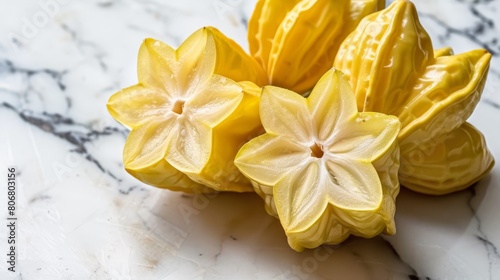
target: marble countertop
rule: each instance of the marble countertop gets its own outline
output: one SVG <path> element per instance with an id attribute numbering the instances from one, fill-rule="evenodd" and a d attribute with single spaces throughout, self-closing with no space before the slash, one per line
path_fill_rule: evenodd
<path id="1" fill-rule="evenodd" d="M 173 1 L 147 0 L 48 0 L 3 1 L 0 5 L 0 171 L 2 186 L 0 205 L 2 217 L 7 217 L 7 167 L 15 167 L 17 172 L 16 273 L 7 271 L 8 229 L 4 224 L 0 229 L 0 279 L 44 280 L 49 279 L 394 279 L 500 279 L 500 164 L 496 165 L 489 176 L 470 189 L 442 197 L 423 196 L 403 189 L 397 201 L 397 235 L 370 239 L 350 238 L 342 246 L 326 247 L 298 253 L 290 249 L 278 221 L 266 214 L 261 199 L 254 194 L 221 194 L 213 196 L 189 196 L 144 185 L 131 177 L 123 169 L 121 154 L 128 131 L 110 117 L 105 106 L 110 95 L 119 89 L 136 83 L 136 60 L 138 48 L 144 38 L 153 37 L 176 46 L 193 31 L 204 25 L 214 25 L 246 47 L 246 25 L 255 1 L 233 0 L 195 0 Z M 493 55 L 489 77 L 482 99 L 470 121 L 483 132 L 494 156 L 500 160 L 500 27 L 500 1 L 460 0 L 415 0 L 423 24 L 433 39 L 436 48 L 451 45 L 457 53 L 480 47 L 488 49 Z"/>

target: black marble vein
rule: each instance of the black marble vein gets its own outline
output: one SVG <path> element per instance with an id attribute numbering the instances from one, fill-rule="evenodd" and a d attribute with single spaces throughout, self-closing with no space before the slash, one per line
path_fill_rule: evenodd
<path id="1" fill-rule="evenodd" d="M 28 78 L 38 74 L 45 74 L 49 76 L 56 81 L 58 86 L 61 91 L 65 91 L 66 87 L 63 81 L 64 76 L 69 72 L 66 70 L 58 71 L 51 69 L 44 68 L 38 69 L 29 69 L 16 66 L 9 60 L 2 60 L 0 63 L 0 72 L 3 71 L 7 72 L 11 74 L 20 74 L 24 75 Z"/>
<path id="2" fill-rule="evenodd" d="M 472 3 L 475 4 L 486 4 L 494 1 L 496 0 L 473 0 Z M 472 1 L 468 0 L 457 0 L 458 2 L 465 3 L 469 3 Z"/>
<path id="3" fill-rule="evenodd" d="M 490 279 L 492 279 L 492 270 L 495 265 L 500 259 L 500 254 L 498 248 L 491 242 L 486 234 L 482 228 L 482 223 L 480 218 L 477 214 L 475 207 L 473 205 L 473 201 L 476 197 L 476 191 L 475 186 L 469 187 L 470 196 L 467 202 L 467 205 L 471 212 L 474 219 L 477 223 L 477 233 L 475 236 L 484 246 L 488 256 L 489 262 L 489 271 Z"/>
<path id="4" fill-rule="evenodd" d="M 8 60 L 0 60 L 0 74 L 5 72 L 6 73 L 14 75 L 22 75 L 23 79 L 28 80 L 34 76 L 44 74 L 52 78 L 52 79 L 60 90 L 64 93 L 66 89 L 66 85 L 63 80 L 65 76 L 68 72 L 67 70 L 61 70 L 59 71 L 51 69 L 46 68 L 34 69 L 30 69 L 17 66 L 11 61 L 7 59 Z M 67 108 L 71 108 L 72 104 L 71 99 L 65 95 L 65 99 Z M 38 92 L 37 90 L 32 88 L 37 95 L 43 100 L 43 95 Z M 3 89 L 2 90 L 13 93 L 13 92 Z"/>
<path id="5" fill-rule="evenodd" d="M 132 186 L 130 187 L 126 190 L 119 190 L 120 193 L 124 195 L 128 195 L 135 190 L 138 189 L 141 191 L 142 191 L 146 190 L 144 188 L 140 188 L 137 186 Z"/>
<path id="6" fill-rule="evenodd" d="M 484 103 L 489 105 L 496 109 L 500 109 L 500 104 L 497 103 L 489 99 L 483 99 L 483 101 Z"/>
<path id="7" fill-rule="evenodd" d="M 112 7 L 115 3 L 111 1 L 108 1 L 104 2 L 98 2 L 97 5 L 102 8 L 108 8 Z"/>
<path id="8" fill-rule="evenodd" d="M 471 15 L 478 20 L 470 27 L 461 29 L 452 27 L 434 15 L 425 13 L 419 13 L 421 17 L 430 19 L 431 20 L 446 30 L 444 38 L 448 38 L 452 34 L 466 38 L 481 47 L 489 51 L 494 56 L 500 56 L 500 43 L 498 38 L 494 37 L 495 38 L 480 39 L 479 37 L 487 32 L 498 35 L 494 21 L 486 16 L 477 9 L 477 4 L 483 4 L 491 2 L 491 0 L 487 1 L 481 1 L 477 0 L 468 5 L 469 9 Z M 490 73 L 500 78 L 500 73 L 495 69 L 490 69 Z M 458 2 L 464 2 L 463 0 Z"/>
<path id="9" fill-rule="evenodd" d="M 72 29 L 71 27 L 66 24 L 63 23 L 59 25 L 63 30 L 69 34 L 74 42 L 80 53 L 85 54 L 84 48 L 87 47 L 92 49 L 94 53 L 93 56 L 96 60 L 103 71 L 105 71 L 108 69 L 108 65 L 105 63 L 104 58 L 107 54 L 101 49 L 100 49 L 96 43 L 82 39 L 78 34 L 76 30 Z"/>
<path id="10" fill-rule="evenodd" d="M 396 258 L 408 268 L 411 272 L 408 276 L 409 279 L 414 280 L 424 279 L 428 279 L 430 280 L 432 278 L 419 276 L 415 268 L 414 268 L 408 263 L 404 260 L 402 258 L 395 248 L 394 247 L 390 242 L 383 238 L 382 239 L 386 245 L 391 251 Z"/>
<path id="11" fill-rule="evenodd" d="M 482 40 L 478 37 L 488 32 L 491 32 L 496 35 L 494 21 L 483 14 L 473 5 L 469 5 L 470 14 L 479 20 L 471 26 L 466 28 L 461 29 L 453 27 L 449 25 L 440 19 L 436 16 L 432 14 L 424 13 L 420 12 L 419 15 L 423 18 L 427 18 L 431 20 L 446 30 L 444 38 L 449 38 L 449 36 L 453 34 L 464 37 L 490 52 L 494 56 L 500 55 L 500 45 L 497 38 L 493 38 Z"/>
<path id="12" fill-rule="evenodd" d="M 428 277 L 423 278 L 413 274 L 407 276 L 410 278 L 408 279 L 413 280 L 417 280 L 424 279 L 428 280 L 432 279 Z"/>
<path id="13" fill-rule="evenodd" d="M 35 202 L 51 199 L 51 196 L 49 196 L 45 194 L 39 194 L 41 195 L 37 195 L 31 198 L 28 203 L 31 204 L 35 203 Z"/>
<path id="14" fill-rule="evenodd" d="M 240 15 L 240 21 L 243 26 L 244 26 L 245 30 L 248 30 L 249 19 L 246 17 L 245 13 L 241 12 Z"/>
<path id="15" fill-rule="evenodd" d="M 480 36 L 486 33 L 497 34 L 495 23 L 493 19 L 489 18 L 477 9 L 477 4 L 483 4 L 491 1 L 475 1 L 468 6 L 471 15 L 477 20 L 469 27 L 461 29 L 450 26 L 436 16 L 428 13 L 418 13 L 423 18 L 427 18 L 431 20 L 441 27 L 445 29 L 444 39 L 448 39 L 452 34 L 466 38 L 480 47 L 485 49 L 493 55 L 497 57 L 500 56 L 500 43 L 496 37 L 484 39 L 480 39 Z M 498 109 L 500 105 L 493 101 L 484 99 L 485 103 Z M 489 72 L 497 78 L 500 78 L 500 73 L 495 69 L 490 68 Z"/>
<path id="16" fill-rule="evenodd" d="M 3 102 L 0 106 L 12 111 L 20 117 L 24 121 L 38 128 L 43 131 L 52 135 L 69 143 L 75 147 L 72 151 L 77 153 L 83 155 L 86 160 L 92 163 L 101 171 L 120 183 L 123 181 L 110 171 L 105 168 L 87 149 L 86 145 L 99 138 L 99 137 L 117 134 L 121 134 L 124 138 L 128 134 L 128 130 L 111 127 L 106 127 L 101 130 L 95 130 L 84 124 L 77 123 L 70 118 L 67 118 L 59 114 L 51 114 L 46 112 L 36 115 L 32 112 L 28 111 L 21 111 L 17 109 L 11 104 Z M 74 131 L 58 128 L 63 125 L 69 125 L 75 128 L 77 127 L 84 130 L 85 132 Z"/>

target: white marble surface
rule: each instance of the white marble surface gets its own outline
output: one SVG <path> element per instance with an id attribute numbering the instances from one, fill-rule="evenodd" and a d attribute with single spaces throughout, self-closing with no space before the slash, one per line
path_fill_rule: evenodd
<path id="1" fill-rule="evenodd" d="M 13 166 L 18 170 L 17 225 L 17 261 L 15 274 L 7 271 L 7 227 L 0 227 L 0 279 L 42 280 L 47 279 L 500 279 L 500 188 L 500 164 L 496 165 L 491 175 L 469 190 L 442 197 L 430 197 L 402 190 L 397 202 L 397 235 L 390 237 L 380 237 L 369 240 L 350 237 L 342 246 L 328 247 L 297 253 L 289 248 L 279 223 L 265 213 L 262 201 L 256 195 L 221 194 L 215 197 L 192 197 L 143 185 L 123 171 L 121 154 L 127 132 L 108 115 L 104 104 L 113 92 L 136 82 L 136 53 L 144 37 L 154 37 L 176 46 L 193 31 L 204 25 L 214 25 L 245 46 L 246 23 L 255 1 L 233 0 L 194 0 L 172 1 L 148 0 L 45 0 L 0 1 L 0 158 L 1 180 L 0 209 L 2 219 L 7 216 L 6 185 L 7 166 Z M 433 38 L 435 47 L 452 45 L 457 53 L 479 47 L 486 47 L 494 54 L 489 80 L 482 99 L 470 121 L 482 130 L 495 157 L 500 160 L 500 16 L 500 1 L 460 0 L 415 0 L 425 26 Z M 44 3 L 52 3 L 48 10 Z"/>

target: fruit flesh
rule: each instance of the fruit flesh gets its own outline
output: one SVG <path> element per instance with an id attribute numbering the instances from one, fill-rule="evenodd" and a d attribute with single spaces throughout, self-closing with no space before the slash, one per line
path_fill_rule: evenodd
<path id="1" fill-rule="evenodd" d="M 235 164 L 251 181 L 257 193 L 263 197 L 266 203 L 266 210 L 272 215 L 278 217 L 287 235 L 290 246 L 297 251 L 318 246 L 324 243 L 333 244 L 341 242 L 351 234 L 367 237 L 372 237 L 382 232 L 393 234 L 395 230 L 393 218 L 394 212 L 394 201 L 399 189 L 397 174 L 399 165 L 398 148 L 396 138 L 399 131 L 399 121 L 395 117 L 377 113 L 358 113 L 350 87 L 339 71 L 331 70 L 322 77 L 307 99 L 289 90 L 270 86 L 264 88 L 260 104 L 261 118 L 266 133 L 253 139 L 242 147 L 235 159 Z"/>
<path id="2" fill-rule="evenodd" d="M 108 102 L 108 109 L 113 117 L 128 127 L 132 129 L 125 146 L 123 156 L 125 168 L 130 174 L 145 183 L 158 187 L 191 192 L 230 191 L 243 192 L 252 191 L 251 183 L 235 168 L 233 161 L 238 149 L 249 139 L 259 134 L 261 127 L 258 111 L 260 88 L 251 81 L 262 83 L 265 76 L 262 68 L 235 43 L 214 28 L 207 27 L 196 31 L 176 50 L 161 42 L 153 39 L 146 39 L 140 49 L 138 61 L 138 84 L 120 91 L 113 95 Z"/>

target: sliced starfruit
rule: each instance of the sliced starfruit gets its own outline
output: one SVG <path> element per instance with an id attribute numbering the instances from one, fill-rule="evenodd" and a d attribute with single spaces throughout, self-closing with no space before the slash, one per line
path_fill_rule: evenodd
<path id="1" fill-rule="evenodd" d="M 338 48 L 343 39 L 353 30 L 363 17 L 385 7 L 385 1 L 378 0 L 258 0 L 248 26 L 248 37 L 250 52 L 265 69 L 268 75 L 269 84 L 286 88 L 302 94 L 308 92 L 331 66 Z"/>
<path id="2" fill-rule="evenodd" d="M 188 192 L 229 191 L 243 192 L 252 190 L 251 184 L 238 170 L 234 165 L 233 160 L 240 147 L 251 138 L 259 134 L 262 129 L 258 113 L 260 94 L 260 88 L 252 82 L 261 83 L 265 80 L 265 75 L 261 67 L 235 43 L 214 28 L 206 27 L 195 32 L 176 50 L 161 42 L 153 39 L 146 39 L 140 48 L 138 60 L 138 84 L 124 89 L 114 94 L 109 100 L 107 106 L 110 113 L 114 118 L 132 130 L 126 141 L 123 156 L 125 168 L 129 173 L 141 181 L 154 186 Z"/>
<path id="3" fill-rule="evenodd" d="M 257 193 L 265 199 L 267 212 L 279 218 L 292 248 L 300 252 L 305 248 L 314 248 L 324 243 L 333 244 L 340 243 L 351 234 L 366 237 L 372 237 L 383 232 L 389 234 L 395 233 L 394 216 L 394 201 L 399 189 L 397 177 L 399 166 L 397 139 L 400 123 L 396 117 L 378 113 L 359 113 L 350 86 L 339 71 L 333 69 L 324 74 L 307 99 L 289 90 L 272 86 L 264 87 L 260 105 L 261 119 L 266 133 L 252 140 L 243 146 L 236 157 L 235 164 L 252 182 Z"/>
<path id="4" fill-rule="evenodd" d="M 430 37 L 421 25 L 414 5 L 408 0 L 399 0 L 394 2 L 385 10 L 369 15 L 362 20 L 358 26 L 346 39 L 340 47 L 333 65 L 345 73 L 353 88 L 359 110 L 379 112 L 398 116 L 402 125 L 401 131 L 398 137 L 401 148 L 400 184 L 418 192 L 438 195 L 457 191 L 465 188 L 484 177 L 493 166 L 494 160 L 487 148 L 484 139 L 476 129 L 464 124 L 473 111 L 480 98 L 487 76 L 491 55 L 485 50 L 475 50 L 453 56 L 452 48 L 444 48 L 434 52 Z M 431 165 L 434 172 L 428 172 Z M 416 158 L 416 153 L 424 155 Z M 466 167 L 467 163 L 475 166 Z"/>

